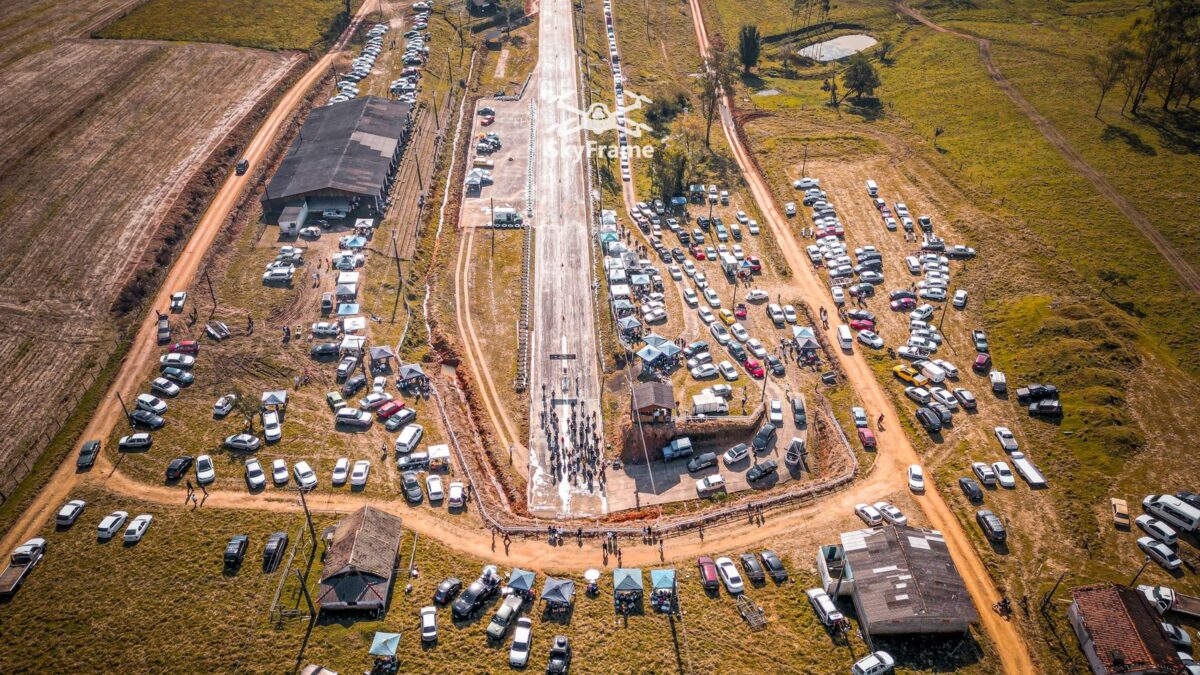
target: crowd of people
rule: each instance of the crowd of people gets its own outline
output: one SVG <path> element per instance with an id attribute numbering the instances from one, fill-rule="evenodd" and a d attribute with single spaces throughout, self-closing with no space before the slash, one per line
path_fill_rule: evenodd
<path id="1" fill-rule="evenodd" d="M 552 480 L 555 485 L 562 481 L 567 481 L 590 492 L 603 488 L 606 480 L 603 460 L 599 427 L 600 420 L 596 410 L 589 410 L 587 405 L 578 400 L 579 383 L 576 377 L 576 397 L 569 397 L 566 391 L 562 393 L 568 404 L 567 410 L 555 404 L 554 393 L 543 383 L 541 393 L 541 406 L 539 412 L 539 425 L 548 448 L 550 464 L 549 469 Z M 565 417 L 560 419 L 560 410 Z"/>

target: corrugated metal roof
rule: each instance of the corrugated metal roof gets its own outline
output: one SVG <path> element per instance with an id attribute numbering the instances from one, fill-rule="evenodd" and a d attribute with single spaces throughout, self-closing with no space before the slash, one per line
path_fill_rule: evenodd
<path id="1" fill-rule="evenodd" d="M 411 107 L 406 103 L 368 96 L 313 109 L 268 186 L 264 199 L 274 202 L 284 201 L 322 190 L 337 190 L 360 195 L 377 195 L 384 185 L 397 146 L 405 136 Z"/>
<path id="2" fill-rule="evenodd" d="M 1071 594 L 1084 629 L 1092 639 L 1096 656 L 1111 673 L 1134 671 L 1171 673 L 1182 671 L 1175 654 L 1175 649 L 1159 629 L 1159 621 L 1140 593 L 1134 589 L 1110 583 L 1102 583 L 1071 589 Z M 1119 653 L 1123 661 L 1122 665 L 1115 663 L 1114 658 Z"/>
<path id="3" fill-rule="evenodd" d="M 402 533 L 400 517 L 368 506 L 360 509 L 343 518 L 338 524 L 326 557 L 322 581 L 352 571 L 369 574 L 385 578 L 390 577 L 394 566 Z"/>

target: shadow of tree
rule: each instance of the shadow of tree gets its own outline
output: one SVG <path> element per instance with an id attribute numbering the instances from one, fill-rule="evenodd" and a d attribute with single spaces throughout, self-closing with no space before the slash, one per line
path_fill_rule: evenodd
<path id="1" fill-rule="evenodd" d="M 742 83 L 747 87 L 753 89 L 760 89 L 765 85 L 765 81 L 757 74 L 753 73 L 743 73 L 738 74 Z"/>
<path id="2" fill-rule="evenodd" d="M 846 100 L 847 106 L 847 112 L 861 117 L 867 121 L 876 121 L 884 116 L 884 107 L 878 98 L 865 98 L 858 100 L 852 97 Z"/>
<path id="3" fill-rule="evenodd" d="M 1110 124 L 1107 124 L 1102 134 L 1102 140 L 1107 143 L 1116 140 L 1123 140 L 1129 148 L 1142 155 L 1153 156 L 1157 154 L 1155 148 L 1146 143 L 1137 133 L 1132 130 Z"/>
<path id="4" fill-rule="evenodd" d="M 1142 109 L 1139 119 L 1159 133 L 1159 142 L 1165 149 L 1178 154 L 1200 154 L 1200 111 L 1189 109 L 1166 111 L 1159 109 Z"/>

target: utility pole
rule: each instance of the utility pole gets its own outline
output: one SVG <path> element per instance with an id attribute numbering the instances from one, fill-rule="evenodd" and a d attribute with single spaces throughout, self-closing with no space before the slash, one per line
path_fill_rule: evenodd
<path id="1" fill-rule="evenodd" d="M 128 410 L 119 391 L 117 390 L 116 395 L 120 404 L 122 407 L 125 414 L 125 418 L 127 422 L 130 426 L 131 430 L 134 429 L 134 426 Z"/>
<path id="2" fill-rule="evenodd" d="M 802 165 L 802 169 L 801 173 L 803 178 L 805 173 L 807 156 L 808 144 L 806 143 L 803 147 L 804 152 L 803 155 Z"/>
<path id="3" fill-rule="evenodd" d="M 1151 561 L 1151 557 L 1146 556 L 1142 565 L 1131 581 L 1127 584 L 1130 588 L 1134 588 L 1139 578 Z"/>
<path id="4" fill-rule="evenodd" d="M 312 553 L 316 553 L 317 543 L 317 538 L 314 525 L 312 519 L 311 513 L 307 505 L 305 494 L 306 490 L 302 488 L 298 490 L 312 541 Z"/>
<path id="5" fill-rule="evenodd" d="M 496 229 L 494 211 L 494 198 L 490 198 L 491 240 L 491 257 L 494 258 L 495 246 L 495 233 Z"/>

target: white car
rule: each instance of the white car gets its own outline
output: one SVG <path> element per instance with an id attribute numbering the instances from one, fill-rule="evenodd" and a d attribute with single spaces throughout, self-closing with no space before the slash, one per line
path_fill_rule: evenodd
<path id="1" fill-rule="evenodd" d="M 994 433 L 1002 448 L 1009 453 L 1019 450 L 1019 445 L 1015 437 L 1009 428 L 1002 426 L 998 426 L 994 428 Z"/>
<path id="2" fill-rule="evenodd" d="M 236 396 L 233 394 L 227 394 L 218 398 L 213 407 L 213 414 L 217 417 L 223 417 L 229 414 L 232 410 L 236 402 Z"/>
<path id="3" fill-rule="evenodd" d="M 857 339 L 861 344 L 874 349 L 880 349 L 884 347 L 884 340 L 878 335 L 875 332 L 867 330 L 858 331 Z"/>
<path id="4" fill-rule="evenodd" d="M 449 484 L 448 497 L 447 502 L 448 508 L 461 508 L 465 505 L 464 492 L 464 484 L 460 481 L 454 481 Z"/>
<path id="5" fill-rule="evenodd" d="M 668 268 L 670 276 L 673 280 L 678 281 L 682 281 L 683 275 L 682 270 L 676 265 L 672 265 Z"/>
<path id="6" fill-rule="evenodd" d="M 337 337 L 340 333 L 340 325 L 330 322 L 317 322 L 310 325 L 310 331 L 314 336 L 321 337 Z"/>
<path id="7" fill-rule="evenodd" d="M 694 263 L 690 260 L 685 260 L 682 265 L 684 271 L 688 277 L 693 277 L 697 274 L 697 269 Z"/>
<path id="8" fill-rule="evenodd" d="M 748 457 L 750 448 L 746 443 L 739 443 L 728 450 L 722 455 L 726 465 L 735 463 L 747 457 Z"/>
<path id="9" fill-rule="evenodd" d="M 933 359 L 932 363 L 940 367 L 946 374 L 946 376 L 952 379 L 957 379 L 959 375 L 959 372 L 956 366 L 943 359 Z"/>
<path id="10" fill-rule="evenodd" d="M 703 292 L 706 302 L 713 308 L 721 308 L 721 299 L 715 289 L 709 288 L 705 288 Z"/>
<path id="11" fill-rule="evenodd" d="M 151 381 L 150 388 L 154 391 L 167 396 L 173 397 L 179 394 L 180 388 L 177 384 L 163 377 L 159 377 Z"/>
<path id="12" fill-rule="evenodd" d="M 885 520 L 894 525 L 907 525 L 907 518 L 897 506 L 885 501 L 879 501 L 873 505 L 880 513 Z"/>
<path id="13" fill-rule="evenodd" d="M 756 338 L 752 338 L 746 341 L 746 347 L 757 359 L 765 359 L 767 355 L 767 351 L 761 341 Z"/>
<path id="14" fill-rule="evenodd" d="M 281 427 L 278 412 L 272 411 L 263 412 L 262 419 L 264 430 L 264 436 L 268 442 L 274 442 L 281 439 Z"/>
<path id="15" fill-rule="evenodd" d="M 707 363 L 698 365 L 690 370 L 690 374 L 693 378 L 698 380 L 711 378 L 717 376 L 718 372 L 717 367 L 710 363 Z"/>
<path id="16" fill-rule="evenodd" d="M 152 444 L 153 437 L 148 433 L 141 432 L 121 437 L 118 442 L 119 449 L 130 450 L 149 448 Z"/>
<path id="17" fill-rule="evenodd" d="M 856 662 L 852 668 L 852 675 L 882 675 L 893 671 L 894 667 L 894 659 L 888 652 L 882 651 L 875 651 Z"/>
<path id="18" fill-rule="evenodd" d="M 730 361 L 724 360 L 718 364 L 718 368 L 721 374 L 726 380 L 733 381 L 737 380 L 739 376 L 736 369 Z"/>
<path id="19" fill-rule="evenodd" d="M 698 288 L 702 289 L 706 289 L 708 286 L 706 274 L 702 271 L 697 271 L 693 278 Z"/>
<path id="20" fill-rule="evenodd" d="M 720 557 L 714 560 L 720 577 L 727 590 L 730 594 L 739 594 L 744 592 L 744 583 L 735 565 L 731 559 L 727 557 Z"/>
<path id="21" fill-rule="evenodd" d="M 82 512 L 86 505 L 85 501 L 76 499 L 70 501 L 62 507 L 56 516 L 55 523 L 59 526 L 69 526 L 73 524 Z"/>
<path id="22" fill-rule="evenodd" d="M 141 514 L 133 519 L 124 532 L 123 538 L 126 543 L 134 543 L 140 541 L 153 521 L 153 516 L 149 514 Z"/>
<path id="23" fill-rule="evenodd" d="M 286 461 L 283 459 L 277 459 L 272 462 L 272 479 L 275 485 L 285 485 L 288 481 L 288 469 Z"/>
<path id="24" fill-rule="evenodd" d="M 844 305 L 846 297 L 843 288 L 839 286 L 833 286 L 831 289 L 832 298 L 835 304 L 839 306 Z"/>
<path id="25" fill-rule="evenodd" d="M 99 539 L 104 540 L 111 539 L 124 524 L 128 517 L 128 513 L 124 511 L 115 511 L 101 519 L 97 529 L 97 535 Z"/>
<path id="26" fill-rule="evenodd" d="M 774 426 L 778 428 L 782 427 L 784 422 L 783 415 L 783 410 L 781 401 L 776 399 L 772 399 L 769 404 L 769 422 Z"/>
<path id="27" fill-rule="evenodd" d="M 173 367 L 187 369 L 194 367 L 195 361 L 194 357 L 185 354 L 177 353 L 169 353 L 160 357 L 160 368 Z"/>
<path id="28" fill-rule="evenodd" d="M 825 591 L 819 588 L 806 590 L 806 595 L 822 623 L 828 627 L 842 621 L 844 618 L 843 614 L 837 609 L 835 604 Z"/>
<path id="29" fill-rule="evenodd" d="M 425 606 L 420 610 L 421 624 L 421 638 L 422 642 L 433 642 L 437 640 L 437 619 L 435 606 Z"/>
<path id="30" fill-rule="evenodd" d="M 684 300 L 689 307 L 696 307 L 699 302 L 698 296 L 694 290 L 690 288 L 684 288 L 682 292 Z"/>
<path id="31" fill-rule="evenodd" d="M 321 228 L 314 226 L 308 226 L 299 230 L 299 236 L 314 239 L 321 237 Z"/>
<path id="32" fill-rule="evenodd" d="M 306 461 L 297 461 L 293 467 L 293 474 L 298 485 L 305 490 L 311 490 L 317 486 L 317 476 L 310 466 Z"/>
<path id="33" fill-rule="evenodd" d="M 798 318 L 795 307 L 790 304 L 782 306 L 782 310 L 784 314 L 785 321 L 788 323 L 797 323 Z"/>
<path id="34" fill-rule="evenodd" d="M 908 467 L 907 472 L 907 479 L 910 490 L 919 493 L 925 491 L 925 482 L 922 468 L 918 465 L 914 464 Z"/>
<path id="35" fill-rule="evenodd" d="M 368 478 L 371 464 L 369 460 L 360 460 L 355 462 L 350 474 L 350 482 L 351 486 L 358 487 L 365 486 Z"/>
<path id="36" fill-rule="evenodd" d="M 257 450 L 261 443 L 260 439 L 256 436 L 246 433 L 242 433 L 226 437 L 224 441 L 224 447 L 237 451 L 246 452 L 252 452 Z"/>
<path id="37" fill-rule="evenodd" d="M 865 503 L 861 503 L 854 506 L 855 514 L 866 524 L 872 527 L 877 526 L 882 524 L 883 517 L 877 508 Z"/>
<path id="38" fill-rule="evenodd" d="M 372 392 L 359 401 L 361 410 L 373 410 L 392 400 L 393 396 L 386 392 Z"/>
<path id="39" fill-rule="evenodd" d="M 1148 556 L 1167 570 L 1174 570 L 1179 568 L 1182 564 L 1181 560 L 1175 552 L 1167 545 L 1151 537 L 1148 536 L 1137 539 L 1137 546 Z"/>
<path id="40" fill-rule="evenodd" d="M 1177 534 L 1174 529 L 1169 526 L 1165 523 L 1148 515 L 1141 515 L 1135 519 L 1136 525 L 1148 535 L 1168 546 L 1174 546 L 1177 542 Z"/>
<path id="41" fill-rule="evenodd" d="M 1012 489 L 1016 487 L 1015 477 L 1011 469 L 1006 462 L 999 461 L 992 464 L 992 468 L 997 478 L 999 485 L 1004 488 Z"/>
<path id="42" fill-rule="evenodd" d="M 349 460 L 345 457 L 341 457 L 335 462 L 335 466 L 332 472 L 331 480 L 332 484 L 336 486 L 344 484 L 347 479 L 349 471 Z"/>
<path id="43" fill-rule="evenodd" d="M 719 344 L 724 345 L 728 344 L 730 342 L 731 338 L 729 331 L 721 324 L 714 322 L 710 324 L 710 332 Z"/>
<path id="44" fill-rule="evenodd" d="M 202 485 L 212 483 L 215 479 L 215 468 L 211 456 L 205 454 L 197 456 L 195 467 L 197 481 Z"/>
<path id="45" fill-rule="evenodd" d="M 386 391 L 387 379 L 385 376 L 377 376 L 373 379 L 372 386 L 372 392 L 377 393 L 382 393 Z"/>
<path id="46" fill-rule="evenodd" d="M 955 292 L 952 303 L 955 308 L 962 309 L 966 306 L 968 299 L 968 291 L 960 289 Z"/>
<path id="47" fill-rule="evenodd" d="M 958 410 L 959 404 L 957 398 L 951 392 L 941 388 L 932 388 L 931 393 L 933 398 L 947 407 L 953 412 Z"/>
<path id="48" fill-rule="evenodd" d="M 265 475 L 257 457 L 250 457 L 245 460 L 245 478 L 249 488 L 252 490 L 264 487 L 265 483 Z"/>
<path id="49" fill-rule="evenodd" d="M 715 315 L 706 307 L 699 307 L 697 311 L 701 321 L 707 325 L 715 323 L 716 319 Z"/>
<path id="50" fill-rule="evenodd" d="M 521 668 L 527 665 L 529 657 L 531 644 L 532 622 L 529 617 L 521 617 L 517 620 L 512 644 L 510 648 L 509 657 L 510 667 Z"/>
<path id="51" fill-rule="evenodd" d="M 697 493 L 701 495 L 714 491 L 722 489 L 725 485 L 725 478 L 720 474 L 712 474 L 696 481 L 696 485 Z"/>
<path id="52" fill-rule="evenodd" d="M 444 499 L 445 495 L 442 484 L 442 481 L 439 475 L 429 474 L 426 479 L 426 485 L 428 497 L 430 501 L 440 501 Z"/>
<path id="53" fill-rule="evenodd" d="M 977 461 L 971 464 L 972 471 L 982 484 L 986 486 L 994 485 L 999 481 L 992 467 L 986 463 Z"/>
<path id="54" fill-rule="evenodd" d="M 729 328 L 734 338 L 743 343 L 749 340 L 750 338 L 749 334 L 740 322 L 734 322 Z"/>
<path id="55" fill-rule="evenodd" d="M 166 413 L 168 408 L 167 404 L 163 401 L 152 395 L 143 393 L 138 395 L 136 399 L 136 405 L 137 409 L 148 411 L 157 415 L 162 415 Z"/>
<path id="56" fill-rule="evenodd" d="M 761 289 L 753 289 L 746 296 L 747 301 L 754 302 L 759 302 L 769 300 L 769 293 Z"/>

